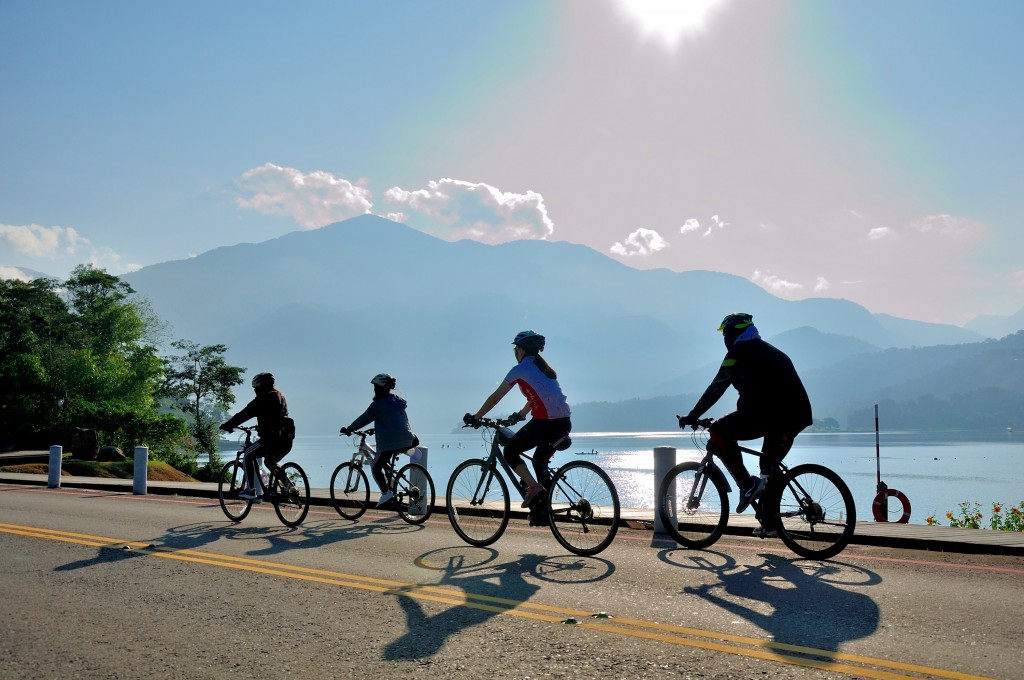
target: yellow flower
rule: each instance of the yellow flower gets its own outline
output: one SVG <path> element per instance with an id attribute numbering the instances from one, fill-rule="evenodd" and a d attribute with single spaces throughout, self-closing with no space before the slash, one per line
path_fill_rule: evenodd
<path id="1" fill-rule="evenodd" d="M 952 512 L 947 512 L 946 515 L 945 515 L 947 519 L 952 519 L 953 517 Z"/>

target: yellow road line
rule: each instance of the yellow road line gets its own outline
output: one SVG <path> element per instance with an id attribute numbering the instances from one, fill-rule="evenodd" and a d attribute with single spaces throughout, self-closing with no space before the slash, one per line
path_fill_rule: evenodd
<path id="1" fill-rule="evenodd" d="M 368 591 L 389 595 L 395 595 L 553 623 L 560 623 L 570 618 L 577 620 L 579 627 L 670 644 L 698 648 L 770 661 L 858 676 L 888 680 L 925 677 L 946 678 L 952 680 L 984 680 L 983 676 L 942 669 L 693 628 L 624 617 L 597 620 L 588 612 L 527 601 L 484 595 L 440 586 L 417 584 L 241 557 L 150 544 L 65 531 L 0 523 L 0 533 L 53 540 L 99 548 L 128 550 L 147 555 Z M 906 675 L 891 671 L 900 671 L 916 675 Z"/>

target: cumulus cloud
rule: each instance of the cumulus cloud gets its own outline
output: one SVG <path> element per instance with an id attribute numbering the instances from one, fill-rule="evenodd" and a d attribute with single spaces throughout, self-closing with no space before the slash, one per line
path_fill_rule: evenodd
<path id="1" fill-rule="evenodd" d="M 710 222 L 704 230 L 702 234 L 703 237 L 708 237 L 712 235 L 714 231 L 724 229 L 729 223 L 720 219 L 719 214 L 711 215 Z M 688 218 L 680 229 L 680 234 L 696 233 L 702 229 L 700 221 L 695 218 Z"/>
<path id="2" fill-rule="evenodd" d="M 773 274 L 768 270 L 755 270 L 752 279 L 756 283 L 774 293 L 783 297 L 799 293 L 805 287 L 801 284 L 785 280 Z"/>
<path id="3" fill-rule="evenodd" d="M 305 229 L 313 229 L 370 212 L 372 208 L 372 193 L 362 186 L 324 171 L 302 172 L 296 169 L 267 163 L 262 166 L 246 171 L 237 183 L 238 188 L 244 195 L 237 199 L 237 204 L 242 208 L 254 210 L 262 214 L 283 216 L 292 219 Z"/>
<path id="4" fill-rule="evenodd" d="M 627 257 L 638 256 L 647 256 L 655 252 L 661 251 L 670 245 L 657 231 L 644 228 L 640 228 L 628 235 L 623 242 L 616 242 L 609 250 L 614 254 Z"/>
<path id="5" fill-rule="evenodd" d="M 74 228 L 48 227 L 35 224 L 23 226 L 0 224 L 0 241 L 5 241 L 11 245 L 16 252 L 32 257 L 53 259 L 62 255 L 74 255 L 81 249 L 89 246 L 88 240 L 80 236 Z"/>
<path id="6" fill-rule="evenodd" d="M 831 284 L 826 278 L 822 276 L 818 276 L 815 285 L 813 289 L 815 293 L 823 293 L 827 291 L 831 288 Z"/>
<path id="7" fill-rule="evenodd" d="M 0 266 L 0 280 L 17 280 L 25 282 L 31 281 L 34 278 L 19 268 L 8 266 Z"/>
<path id="8" fill-rule="evenodd" d="M 429 181 L 426 188 L 409 191 L 395 185 L 383 194 L 388 202 L 400 208 L 402 212 L 426 218 L 425 231 L 450 240 L 467 238 L 487 243 L 497 243 L 526 239 L 545 239 L 554 232 L 554 224 L 548 215 L 542 194 L 532 191 L 523 193 L 505 192 L 488 184 L 446 178 Z"/>

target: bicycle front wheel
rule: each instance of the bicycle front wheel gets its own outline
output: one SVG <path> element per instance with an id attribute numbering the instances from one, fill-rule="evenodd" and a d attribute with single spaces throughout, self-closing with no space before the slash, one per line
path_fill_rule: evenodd
<path id="1" fill-rule="evenodd" d="M 846 483 L 832 470 L 817 464 L 803 464 L 790 469 L 783 479 L 777 515 L 772 518 L 780 539 L 796 554 L 810 559 L 827 559 L 841 552 L 848 544 L 854 533 L 856 512 L 853 497 Z"/>
<path id="2" fill-rule="evenodd" d="M 435 500 L 435 493 L 433 481 L 426 469 L 421 465 L 414 463 L 410 463 L 401 468 L 395 477 L 392 489 L 396 501 L 398 515 L 409 524 L 417 525 L 426 521 L 432 513 Z"/>
<path id="3" fill-rule="evenodd" d="M 494 470 L 489 468 L 484 460 L 473 459 L 461 463 L 452 474 L 447 487 L 446 500 L 450 523 L 458 535 L 469 544 L 482 547 L 494 543 L 506 529 L 510 516 L 510 499 L 507 485 L 503 477 Z"/>
<path id="4" fill-rule="evenodd" d="M 280 520 L 286 525 L 292 527 L 297 526 L 302 523 L 308 513 L 310 496 L 308 479 L 304 471 L 295 463 L 288 463 L 276 469 L 271 485 L 273 492 L 275 510 Z"/>
<path id="5" fill-rule="evenodd" d="M 333 472 L 330 484 L 330 493 L 333 504 L 337 512 L 346 519 L 355 520 L 364 514 L 367 509 L 370 495 L 367 476 L 361 466 L 347 461 L 338 466 Z"/>
<path id="6" fill-rule="evenodd" d="M 611 543 L 617 532 L 620 515 L 620 506 L 616 489 L 607 474 L 596 465 L 587 461 L 575 461 L 563 466 L 555 473 L 547 500 L 548 519 L 553 535 L 562 546 L 575 554 L 587 556 L 599 553 Z"/>
<path id="7" fill-rule="evenodd" d="M 704 549 L 715 543 L 722 535 L 728 520 L 729 511 L 726 481 L 717 467 L 705 464 L 702 470 L 700 463 L 691 461 L 682 463 L 672 468 L 661 483 L 656 501 L 662 525 L 672 538 L 680 544 L 693 549 Z"/>
<path id="8" fill-rule="evenodd" d="M 226 516 L 233 522 L 240 522 L 247 516 L 251 509 L 252 501 L 238 498 L 238 494 L 244 489 L 244 467 L 238 460 L 227 462 L 222 470 L 218 484 L 218 495 L 220 507 Z"/>

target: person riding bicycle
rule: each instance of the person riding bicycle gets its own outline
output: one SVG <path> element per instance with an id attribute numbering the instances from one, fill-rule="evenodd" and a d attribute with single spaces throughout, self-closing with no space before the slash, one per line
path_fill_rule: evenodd
<path id="1" fill-rule="evenodd" d="M 561 440 L 566 441 L 571 428 L 570 408 L 558 382 L 556 371 L 539 355 L 545 346 L 545 337 L 529 330 L 517 334 L 513 341 L 516 364 L 475 414 L 465 414 L 464 423 L 471 425 L 486 415 L 517 384 L 528 401 L 523 408 L 511 414 L 508 419 L 514 423 L 524 420 L 528 412 L 532 415 L 532 419 L 514 435 L 504 449 L 505 460 L 521 479 L 526 488 L 522 508 L 530 507 L 547 493 L 551 481 L 548 471 L 549 462 L 555 451 L 555 444 Z M 531 475 L 522 457 L 521 453 L 535 448 L 533 467 L 537 478 Z M 531 512 L 531 523 L 545 522 L 537 511 L 535 518 Z"/>
<path id="2" fill-rule="evenodd" d="M 374 387 L 374 397 L 368 408 L 348 426 L 340 429 L 341 434 L 348 436 L 354 430 L 358 430 L 372 423 L 374 424 L 376 443 L 376 455 L 371 467 L 372 476 L 382 493 L 375 507 L 380 508 L 394 498 L 384 474 L 384 465 L 395 453 L 407 451 L 419 445 L 419 439 L 412 433 L 407 413 L 407 401 L 392 392 L 397 383 L 395 378 L 385 372 L 374 376 L 370 381 Z"/>
<path id="3" fill-rule="evenodd" d="M 796 435 L 813 422 L 809 398 L 790 358 L 780 350 L 761 339 L 750 314 L 734 313 L 725 317 L 717 331 L 723 333 L 727 353 L 716 375 L 696 404 L 687 415 L 679 417 L 679 427 L 694 426 L 696 421 L 717 402 L 729 386 L 735 387 L 739 395 L 735 411 L 715 421 L 709 429 L 710 437 L 707 448 L 721 459 L 736 481 L 741 491 L 736 513 L 742 513 L 764 489 L 770 473 L 789 451 Z M 759 464 L 760 476 L 750 476 L 743 462 L 737 440 L 751 440 L 764 437 Z"/>
<path id="4" fill-rule="evenodd" d="M 229 433 L 237 426 L 254 417 L 256 418 L 260 438 L 244 451 L 245 487 L 239 494 L 239 498 L 260 502 L 263 491 L 257 470 L 257 459 L 264 457 L 269 468 L 273 469 L 291 450 L 294 434 L 289 432 L 288 408 L 285 396 L 275 388 L 275 379 L 272 373 L 262 372 L 254 376 L 251 383 L 256 396 L 239 412 L 220 425 L 220 429 Z"/>

